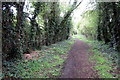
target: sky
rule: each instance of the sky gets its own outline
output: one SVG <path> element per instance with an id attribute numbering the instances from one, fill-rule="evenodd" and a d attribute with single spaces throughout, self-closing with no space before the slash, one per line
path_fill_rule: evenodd
<path id="1" fill-rule="evenodd" d="M 94 7 L 95 3 L 95 1 L 92 5 L 91 2 L 91 0 L 83 0 L 81 4 L 79 5 L 77 9 L 76 8 L 72 14 L 72 20 L 74 28 L 74 30 L 75 28 L 77 32 L 78 30 L 77 29 L 77 25 L 82 18 L 81 15 L 84 14 L 85 11 L 94 9 L 93 5 Z M 92 0 L 92 2 L 93 2 L 93 1 Z"/>
<path id="2" fill-rule="evenodd" d="M 72 15 L 73 24 L 74 23 L 76 23 L 77 24 L 81 18 L 81 15 L 84 14 L 85 11 L 94 9 L 94 7 L 93 7 L 95 3 L 91 5 L 90 2 L 91 4 L 91 0 L 83 0 L 82 2 L 77 9 L 75 9 Z"/>

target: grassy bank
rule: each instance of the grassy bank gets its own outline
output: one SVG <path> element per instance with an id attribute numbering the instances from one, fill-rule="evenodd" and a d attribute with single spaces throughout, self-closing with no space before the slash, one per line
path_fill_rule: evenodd
<path id="1" fill-rule="evenodd" d="M 4 67 L 3 67 L 4 69 L 3 74 L 2 76 L 7 78 L 8 77 L 15 77 L 19 78 L 17 77 L 24 78 L 43 78 L 58 77 L 61 75 L 61 71 L 63 67 L 63 64 L 67 57 L 67 52 L 70 50 L 71 46 L 74 42 L 74 40 L 72 39 L 68 40 L 67 40 L 60 42 L 57 43 L 49 46 L 43 46 L 42 49 L 38 55 L 38 57 L 33 58 L 35 59 L 29 60 L 24 60 L 20 61 L 8 62 L 4 61 L 3 63 Z"/>

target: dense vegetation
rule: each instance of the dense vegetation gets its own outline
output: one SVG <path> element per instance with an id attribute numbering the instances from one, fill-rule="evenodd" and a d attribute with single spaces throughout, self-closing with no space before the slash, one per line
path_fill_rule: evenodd
<path id="1" fill-rule="evenodd" d="M 60 16 L 60 12 L 62 12 L 59 6 L 59 3 L 55 2 L 50 2 L 52 3 L 46 2 L 34 2 L 32 3 L 34 8 L 34 11 L 30 13 L 27 13 L 23 11 L 23 10 L 25 3 L 26 2 L 18 2 L 20 3 L 14 2 L 4 2 L 2 5 L 3 10 L 2 13 L 2 18 L 3 16 L 2 22 L 3 34 L 2 32 L 3 38 L 2 37 L 3 43 L 3 52 L 4 58 L 21 58 L 22 54 L 25 53 L 30 53 L 30 51 L 32 51 L 36 49 L 41 49 L 41 46 L 45 45 L 49 46 L 48 45 L 67 39 L 68 39 L 69 33 L 70 33 L 71 21 L 70 15 L 74 9 L 78 6 L 77 2 L 74 2 L 70 7 L 63 17 Z M 16 15 L 12 13 L 15 12 L 11 9 L 12 7 L 16 8 Z M 32 15 L 32 17 L 28 16 L 31 15 Z M 5 56 L 6 54 L 7 56 L 7 57 Z"/>
<path id="2" fill-rule="evenodd" d="M 104 40 L 106 44 L 107 43 L 111 43 L 110 44 L 111 47 L 115 47 L 119 52 L 120 50 L 120 30 L 119 32 L 120 28 L 119 25 L 120 27 L 119 20 L 120 16 L 119 11 L 120 7 L 120 3 L 100 3 L 99 6 L 99 16 L 103 15 L 102 16 L 101 18 L 100 16 L 98 27 L 98 38 L 97 36 L 98 40 Z"/>
<path id="3" fill-rule="evenodd" d="M 42 46 L 42 49 L 37 56 L 35 55 L 34 54 L 32 59 L 19 60 L 11 61 L 7 62 L 9 61 L 3 61 L 3 66 L 4 66 L 3 70 L 4 74 L 1 76 L 5 76 L 3 77 L 9 79 L 10 77 L 25 78 L 43 78 L 58 77 L 61 75 L 61 69 L 63 68 L 63 64 L 67 57 L 67 54 L 66 54 L 69 49 L 70 51 L 71 44 L 75 43 L 74 42 L 74 40 L 64 40 L 66 41 L 59 42 L 55 44 L 53 44 L 49 46 Z"/>
<path id="4" fill-rule="evenodd" d="M 94 67 L 97 69 L 101 69 L 99 63 L 99 62 L 104 64 L 108 66 L 103 69 L 103 71 L 104 72 L 99 72 L 100 74 L 105 73 L 104 70 L 108 68 L 108 70 L 112 70 L 112 69 L 107 67 L 114 63 L 116 66 L 117 64 L 115 61 L 120 61 L 116 58 L 119 58 L 120 46 L 120 10 L 119 12 L 120 6 L 120 2 L 111 2 L 105 3 L 107 2 L 96 3 L 95 7 L 94 9 L 85 11 L 81 16 L 81 18 L 77 24 L 72 21 L 73 20 L 71 14 L 73 13 L 75 16 L 74 10 L 78 8 L 81 3 L 82 2 L 73 1 L 75 2 L 69 2 L 69 4 L 64 3 L 60 2 L 28 2 L 27 4 L 24 2 L 2 2 L 2 48 L 3 70 L 3 77 L 10 76 L 27 78 L 25 77 L 33 77 L 31 78 L 37 77 L 41 78 L 43 77 L 47 78 L 52 77 L 56 77 L 60 76 L 60 72 L 62 68 L 62 66 L 67 57 L 67 52 L 70 48 L 71 44 L 73 44 L 74 40 L 70 38 L 76 34 L 80 37 L 82 35 L 84 35 L 87 39 L 92 40 L 91 45 L 95 45 L 91 51 L 97 54 L 90 58 L 94 60 L 98 58 L 102 59 L 101 62 L 98 59 L 98 66 Z M 37 58 L 32 59 L 28 60 L 24 60 L 24 54 L 29 54 L 33 52 L 34 51 L 41 51 Z M 108 56 L 111 55 L 112 62 L 108 61 L 109 62 L 105 61 L 105 59 L 110 57 Z M 106 73 L 107 75 L 108 76 L 112 77 L 113 75 Z M 56 60 L 58 62 L 54 63 L 52 63 Z M 105 56 L 106 58 L 101 57 L 101 56 Z M 105 55 L 101 54 L 105 52 Z M 42 75 L 40 77 L 38 73 Z M 77 27 L 73 26 L 76 24 Z M 103 75 L 103 77 L 107 77 L 105 76 Z M 106 46 L 107 44 L 107 47 L 103 47 Z M 114 76 L 116 76 L 115 73 Z M 36 66 L 33 65 L 35 64 Z"/>
<path id="5" fill-rule="evenodd" d="M 103 41 L 106 43 L 104 44 L 109 44 L 111 48 L 112 47 L 116 49 L 116 50 L 120 51 L 120 34 L 119 19 L 120 15 L 119 13 L 120 3 L 118 2 L 114 3 L 116 2 L 106 2 L 108 3 L 104 2 L 100 2 L 102 3 L 97 3 L 96 8 L 93 10 L 89 10 L 85 12 L 82 16 L 82 18 L 80 22 L 78 24 L 78 28 L 81 33 L 87 37 L 94 39 L 97 39 L 99 41 Z"/>
<path id="6" fill-rule="evenodd" d="M 118 59 L 120 56 L 119 51 L 120 53 L 120 34 L 119 19 L 120 15 L 119 13 L 120 3 L 118 2 L 100 2 L 102 3 L 97 3 L 95 9 L 86 11 L 81 17 L 82 17 L 77 25 L 78 30 L 77 32 L 85 36 L 89 39 L 92 40 L 96 40 L 101 42 L 108 46 L 108 49 L 107 49 L 109 53 L 106 55 L 111 55 L 115 54 L 116 57 L 113 57 L 118 60 L 117 63 L 118 65 L 119 63 L 119 59 Z M 112 51 L 116 51 L 114 52 L 109 52 L 109 48 L 110 50 L 112 47 Z M 105 49 L 101 50 L 101 52 L 105 51 L 103 50 Z M 117 50 L 117 54 L 116 52 Z M 97 46 L 98 48 L 98 45 Z M 109 54 L 110 53 L 112 54 Z"/>

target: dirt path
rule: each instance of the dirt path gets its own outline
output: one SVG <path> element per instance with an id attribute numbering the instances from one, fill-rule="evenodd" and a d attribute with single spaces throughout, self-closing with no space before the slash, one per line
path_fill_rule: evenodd
<path id="1" fill-rule="evenodd" d="M 89 62 L 88 58 L 89 59 L 88 53 L 89 55 L 89 45 L 78 39 L 76 39 L 75 45 L 74 43 L 71 49 L 68 54 L 68 58 L 64 66 L 63 72 L 62 73 L 61 78 L 98 78 L 98 77 L 95 71 L 92 69 L 94 64 Z"/>

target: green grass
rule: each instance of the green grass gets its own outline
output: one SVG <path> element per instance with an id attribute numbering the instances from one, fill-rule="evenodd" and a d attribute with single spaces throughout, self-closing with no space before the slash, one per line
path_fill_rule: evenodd
<path id="1" fill-rule="evenodd" d="M 108 61 L 106 57 L 103 57 L 102 52 L 101 54 L 98 50 L 96 53 L 96 50 L 92 50 L 95 54 L 92 56 L 90 58 L 91 61 L 95 61 L 96 62 L 96 66 L 94 66 L 94 69 L 98 71 L 98 74 L 100 78 L 113 78 L 113 74 L 109 73 L 110 69 L 111 71 L 112 69 L 110 66 L 112 63 Z"/>
<path id="2" fill-rule="evenodd" d="M 76 38 L 80 38 L 78 39 L 82 40 L 90 45 L 91 45 L 90 53 L 91 52 L 95 53 L 93 54 L 95 55 L 91 55 L 89 60 L 91 61 L 89 62 L 95 62 L 96 64 L 94 67 L 94 68 L 97 72 L 100 78 L 111 78 L 116 77 L 117 79 L 118 75 L 119 74 L 114 73 L 110 73 L 110 71 L 115 71 L 112 69 L 117 69 L 118 65 L 117 61 L 118 63 L 118 52 L 117 52 L 112 48 L 109 47 L 109 45 L 105 45 L 104 42 L 100 42 L 95 40 L 89 40 L 83 36 L 81 35 L 75 35 L 72 37 Z M 117 66 L 112 66 L 112 65 L 116 65 Z"/>
<path id="3" fill-rule="evenodd" d="M 33 59 L 34 60 L 27 60 L 17 61 L 13 63 L 14 62 L 5 62 L 4 66 L 8 66 L 3 70 L 5 70 L 3 76 L 7 76 L 11 77 L 11 76 L 15 77 L 28 78 L 44 78 L 57 77 L 61 75 L 61 71 L 63 67 L 64 61 L 66 60 L 67 56 L 67 52 L 70 50 L 71 46 L 74 42 L 74 40 L 70 39 L 72 40 L 67 40 L 60 42 L 57 43 L 49 46 L 43 46 L 41 52 L 42 53 L 39 53 L 38 57 Z M 9 67 L 9 71 L 8 69 Z"/>

